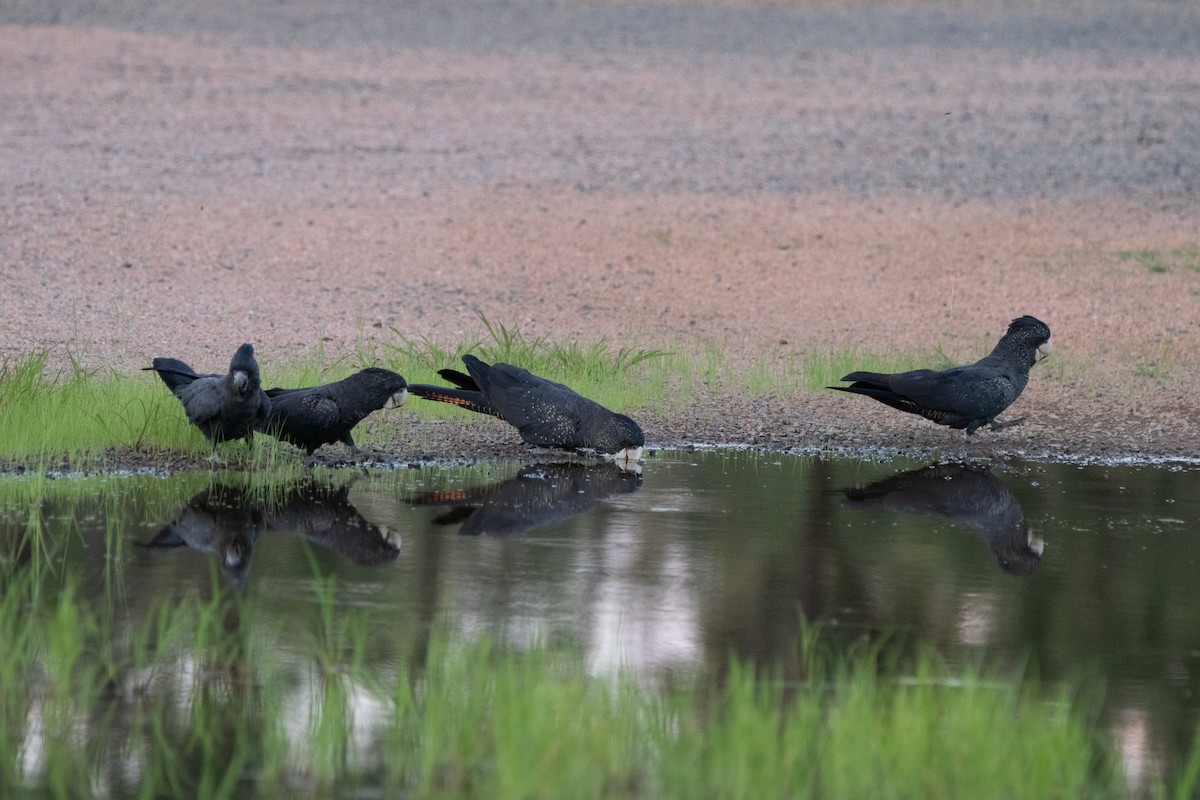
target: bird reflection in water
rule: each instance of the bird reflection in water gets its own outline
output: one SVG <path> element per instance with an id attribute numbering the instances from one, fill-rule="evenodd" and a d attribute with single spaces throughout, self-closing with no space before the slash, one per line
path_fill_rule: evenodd
<path id="1" fill-rule="evenodd" d="M 384 525 L 378 525 L 367 520 L 349 497 L 353 482 L 335 486 L 313 479 L 308 479 L 293 486 L 268 512 L 266 520 L 269 530 L 301 536 L 311 543 L 332 550 L 341 556 L 361 565 L 375 565 L 396 559 L 402 542 L 399 533 Z"/>
<path id="2" fill-rule="evenodd" d="M 264 514 L 260 504 L 254 501 L 243 487 L 217 483 L 195 495 L 167 526 L 161 529 L 144 547 L 157 551 L 169 551 L 188 548 L 215 555 L 219 558 L 221 574 L 230 582 L 240 585 L 245 581 L 254 547 L 265 529 Z"/>
<path id="3" fill-rule="evenodd" d="M 195 495 L 177 516 L 144 546 L 154 550 L 172 550 L 185 547 L 219 556 L 221 575 L 236 585 L 244 584 L 252 556 L 263 534 L 269 531 L 298 536 L 361 565 L 376 565 L 395 559 L 400 549 L 400 536 L 388 528 L 368 521 L 351 502 L 349 495 L 352 482 L 336 487 L 311 478 L 285 487 L 277 493 L 254 491 L 242 486 L 217 483 Z"/>
<path id="4" fill-rule="evenodd" d="M 912 515 L 934 515 L 947 518 L 952 524 L 973 530 L 983 538 L 1004 570 L 1014 575 L 1025 576 L 1032 574 L 1040 562 L 1045 543 L 1033 534 L 1025 520 L 1023 510 L 1015 494 L 986 467 L 962 464 L 940 464 L 898 474 L 863 487 L 845 489 L 846 503 L 850 508 L 881 509 Z"/>
<path id="5" fill-rule="evenodd" d="M 449 510 L 434 518 L 434 525 L 461 524 L 460 533 L 465 535 L 510 536 L 558 524 L 588 510 L 606 498 L 634 492 L 642 485 L 640 469 L 625 469 L 615 464 L 565 462 L 527 465 L 512 478 L 486 486 L 459 491 L 426 492 L 409 501 L 418 506 L 451 506 Z"/>

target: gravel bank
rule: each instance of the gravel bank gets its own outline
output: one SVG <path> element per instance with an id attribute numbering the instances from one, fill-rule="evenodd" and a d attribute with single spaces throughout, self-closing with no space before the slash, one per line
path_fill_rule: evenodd
<path id="1" fill-rule="evenodd" d="M 773 352 L 783 366 L 830 348 L 934 350 L 968 361 L 1025 312 L 1051 324 L 1061 368 L 1038 368 L 1012 414 L 1029 416 L 1025 427 L 978 437 L 999 453 L 1200 456 L 1200 7 L 1153 2 L 852 4 L 395 2 L 263 4 L 133 1 L 104 3 L 6 3 L 0 13 L 0 356 L 54 346 L 55 358 L 131 373 L 160 353 L 220 365 L 243 339 L 255 342 L 263 366 L 324 348 L 332 358 L 390 340 L 391 330 L 454 341 L 478 332 L 478 312 L 532 334 L 660 345 L 691 341 L 719 344 L 734 357 Z M 736 442 L 774 447 L 879 447 L 954 453 L 962 437 L 858 398 L 793 396 L 747 399 L 731 389 L 670 415 L 637 409 L 652 442 Z M 397 416 L 396 455 L 488 454 L 512 446 L 504 428 L 437 423 L 412 427 Z"/>

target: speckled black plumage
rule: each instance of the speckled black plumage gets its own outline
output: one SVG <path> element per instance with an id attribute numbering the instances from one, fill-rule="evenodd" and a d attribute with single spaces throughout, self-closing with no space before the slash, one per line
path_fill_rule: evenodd
<path id="1" fill-rule="evenodd" d="M 156 371 L 165 384 L 180 401 L 190 422 L 200 429 L 214 447 L 221 441 L 252 438 L 253 432 L 266 420 L 271 402 L 261 388 L 260 374 L 252 344 L 244 343 L 235 353 L 226 374 L 198 374 L 187 364 L 177 359 L 160 357 L 153 359 L 153 366 L 143 369 Z"/>
<path id="2" fill-rule="evenodd" d="M 995 418 L 1017 399 L 1027 383 L 1030 368 L 1050 351 L 1050 330 L 1045 324 L 1031 316 L 1024 316 L 1014 320 L 990 354 L 974 364 L 940 371 L 925 369 L 893 374 L 854 372 L 843 377 L 842 381 L 853 381 L 852 385 L 829 387 L 836 390 L 866 395 L 899 410 L 920 415 L 937 423 L 955 429 L 965 429 L 968 435 L 987 423 L 995 430 L 1021 421 L 997 422 Z"/>
<path id="3" fill-rule="evenodd" d="M 302 448 L 309 455 L 325 444 L 343 442 L 352 449 L 357 449 L 350 432 L 360 421 L 374 411 L 403 403 L 407 395 L 405 379 L 397 373 L 381 368 L 367 368 L 342 380 L 320 386 L 292 389 L 272 388 L 266 392 L 271 400 L 271 409 L 263 429 L 267 433 Z"/>
<path id="4" fill-rule="evenodd" d="M 644 446 L 644 435 L 638 424 L 625 415 L 615 413 L 562 384 L 539 377 L 522 368 L 502 363 L 490 365 L 471 355 L 463 355 L 469 375 L 451 370 L 442 370 L 442 377 L 455 384 L 455 388 L 426 385 L 413 385 L 409 387 L 413 394 L 426 399 L 454 404 L 474 411 L 499 417 L 517 428 L 523 440 L 531 445 L 569 450 L 586 449 L 612 454 Z"/>

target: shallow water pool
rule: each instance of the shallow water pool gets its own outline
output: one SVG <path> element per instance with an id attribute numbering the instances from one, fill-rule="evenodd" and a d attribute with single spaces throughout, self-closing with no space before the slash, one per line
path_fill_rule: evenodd
<path id="1" fill-rule="evenodd" d="M 313 619 L 333 629 L 350 608 L 366 612 L 365 657 L 385 665 L 422 646 L 439 625 L 466 638 L 484 634 L 520 648 L 534 641 L 570 642 L 581 651 L 594 675 L 625 667 L 648 681 L 726 668 L 732 655 L 793 673 L 803 629 L 819 624 L 823 636 L 847 643 L 880 636 L 933 646 L 950 663 L 981 663 L 1034 672 L 1046 683 L 1072 682 L 1101 696 L 1099 723 L 1112 738 L 1135 788 L 1186 755 L 1200 719 L 1200 533 L 1200 471 L 1191 466 L 1084 466 L 1017 462 L 932 466 L 902 461 L 871 462 L 724 450 L 662 451 L 652 454 L 638 474 L 607 464 L 549 463 L 329 471 L 283 477 L 230 472 L 67 478 L 7 478 L 0 481 L 0 566 L 6 574 L 37 572 L 43 596 L 70 582 L 82 596 L 112 608 L 113 638 L 144 624 L 166 597 L 230 595 L 254 600 L 252 617 L 227 616 L 221 624 L 269 632 L 297 630 L 276 652 L 281 676 L 311 660 Z M 46 767 L 26 740 L 20 769 L 33 773 Z"/>

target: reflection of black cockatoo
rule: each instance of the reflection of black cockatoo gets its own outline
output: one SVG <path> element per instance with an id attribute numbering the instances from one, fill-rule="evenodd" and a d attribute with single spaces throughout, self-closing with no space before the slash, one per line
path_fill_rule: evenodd
<path id="1" fill-rule="evenodd" d="M 986 468 L 957 464 L 944 464 L 897 474 L 864 487 L 844 490 L 848 507 L 880 509 L 914 515 L 935 515 L 945 517 L 956 525 L 976 531 L 987 543 L 1003 569 L 1019 577 L 1031 574 L 1040 562 L 1044 543 L 1031 532 L 1025 520 L 1023 510 L 1015 494 Z"/>
<path id="2" fill-rule="evenodd" d="M 589 509 L 607 497 L 635 492 L 641 486 L 641 475 L 635 471 L 627 471 L 610 464 L 555 463 L 526 466 L 514 477 L 498 483 L 465 491 L 431 492 L 419 495 L 410 502 L 416 505 L 452 506 L 451 510 L 434 519 L 435 524 L 447 525 L 462 522 L 460 533 L 470 535 L 508 536 L 558 524 Z"/>

